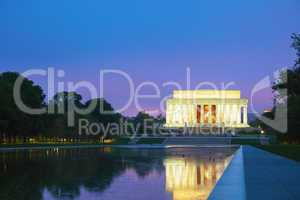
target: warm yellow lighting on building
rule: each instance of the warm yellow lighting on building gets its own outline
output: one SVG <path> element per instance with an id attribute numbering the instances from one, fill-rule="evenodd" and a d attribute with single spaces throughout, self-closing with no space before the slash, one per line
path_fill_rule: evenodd
<path id="1" fill-rule="evenodd" d="M 239 128 L 248 127 L 247 120 L 247 106 L 248 100 L 241 98 L 240 90 L 175 90 L 173 93 L 173 98 L 168 99 L 166 103 L 166 127 L 176 128 L 177 127 L 194 127 L 205 126 L 228 127 L 235 127 Z"/>

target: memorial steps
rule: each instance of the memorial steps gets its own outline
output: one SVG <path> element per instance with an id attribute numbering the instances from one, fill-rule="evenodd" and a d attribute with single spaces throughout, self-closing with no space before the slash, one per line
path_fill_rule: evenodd
<path id="1" fill-rule="evenodd" d="M 206 146 L 218 146 L 231 145 L 231 138 L 229 137 L 169 137 L 162 143 L 165 145 L 189 145 Z"/>

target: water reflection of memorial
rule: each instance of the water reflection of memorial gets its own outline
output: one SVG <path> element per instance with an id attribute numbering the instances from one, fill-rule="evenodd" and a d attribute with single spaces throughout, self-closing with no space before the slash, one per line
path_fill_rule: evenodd
<path id="1" fill-rule="evenodd" d="M 206 199 L 215 182 L 221 175 L 223 170 L 228 162 L 228 158 L 234 151 L 234 149 L 226 148 L 194 148 L 146 149 L 127 149 L 104 147 L 106 148 L 68 149 L 63 149 L 55 148 L 39 150 L 0 151 L 0 199 L 8 200 L 13 199 L 51 200 L 64 199 L 104 199 L 113 200 L 128 196 L 130 194 L 134 194 L 131 199 L 162 199 L 169 200 L 171 199 L 180 200 Z"/>
<path id="2" fill-rule="evenodd" d="M 207 199 L 210 193 L 218 180 L 222 175 L 231 158 L 232 157 L 220 157 L 213 155 L 214 156 L 201 157 L 201 159 L 197 159 L 189 157 L 180 157 L 176 156 L 168 158 L 164 160 L 164 164 L 166 171 L 165 173 L 166 177 L 166 191 L 173 193 L 173 200 L 198 200 Z"/>

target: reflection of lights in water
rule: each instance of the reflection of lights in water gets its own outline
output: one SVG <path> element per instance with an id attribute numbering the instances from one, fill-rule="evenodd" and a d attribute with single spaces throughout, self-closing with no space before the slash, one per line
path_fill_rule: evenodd
<path id="1" fill-rule="evenodd" d="M 102 151 L 103 149 L 103 152 L 107 153 L 111 153 L 112 151 L 112 147 L 103 147 Z"/>
<path id="2" fill-rule="evenodd" d="M 186 200 L 184 199 L 192 200 L 207 199 L 210 193 L 217 181 L 221 176 L 228 163 L 229 158 L 223 159 L 208 159 L 197 161 L 193 159 L 185 158 L 169 158 L 164 161 L 166 172 L 166 190 L 173 193 L 173 200 Z"/>

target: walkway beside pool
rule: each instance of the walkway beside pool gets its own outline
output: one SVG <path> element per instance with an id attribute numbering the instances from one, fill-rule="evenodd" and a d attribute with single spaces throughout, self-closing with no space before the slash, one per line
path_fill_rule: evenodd
<path id="1" fill-rule="evenodd" d="M 250 146 L 242 146 L 235 154 L 233 159 L 225 171 L 223 175 L 212 192 L 209 198 L 213 200 L 226 199 L 263 199 L 261 200 L 269 199 L 276 200 L 300 199 L 300 163 Z"/>

